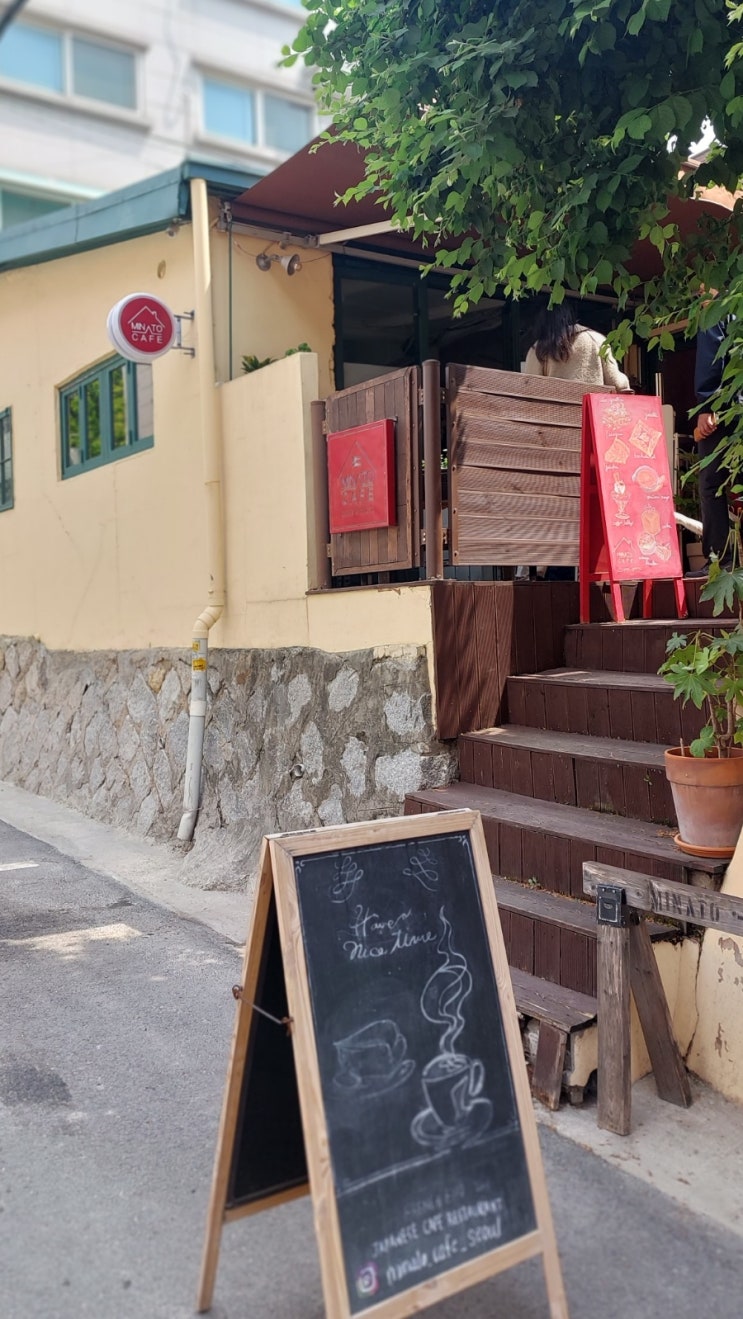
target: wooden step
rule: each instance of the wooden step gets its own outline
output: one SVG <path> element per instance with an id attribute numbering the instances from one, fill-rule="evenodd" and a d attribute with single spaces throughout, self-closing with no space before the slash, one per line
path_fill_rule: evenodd
<path id="1" fill-rule="evenodd" d="M 528 885 L 494 875 L 493 883 L 501 918 L 505 912 L 516 913 L 547 922 L 559 928 L 588 935 L 596 939 L 596 906 L 592 900 L 583 900 L 555 893 L 535 885 Z"/>
<path id="2" fill-rule="evenodd" d="M 596 993 L 596 909 L 594 903 L 556 894 L 545 889 L 494 876 L 494 884 L 508 960 L 511 967 L 557 985 L 568 991 Z"/>
<path id="3" fill-rule="evenodd" d="M 682 739 L 690 741 L 697 736 L 704 722 L 703 713 L 690 704 L 684 706 L 675 700 L 670 685 L 657 674 L 639 674 L 602 670 L 559 668 L 536 673 L 509 677 L 507 687 L 509 722 L 532 727 L 634 741 L 653 742 L 666 746 L 676 745 Z"/>
<path id="4" fill-rule="evenodd" d="M 601 669 L 614 671 L 619 668 L 626 673 L 656 673 L 666 657 L 667 642 L 676 633 L 694 632 L 699 629 L 715 631 L 731 627 L 732 619 L 688 618 L 683 620 L 633 620 L 621 623 L 572 624 L 566 627 L 564 656 L 566 666 L 596 670 Z"/>
<path id="5" fill-rule="evenodd" d="M 573 1032 L 585 1029 L 596 1022 L 598 1006 L 595 997 L 563 988 L 515 968 L 511 968 L 511 977 L 517 1009 L 523 1016 L 538 1021 L 538 1038 L 531 1078 L 532 1093 L 552 1111 L 559 1107 L 568 1038 Z"/>
<path id="6" fill-rule="evenodd" d="M 583 934 L 595 941 L 597 937 L 596 905 L 593 899 L 579 899 L 549 891 L 538 886 L 510 880 L 493 875 L 493 883 L 501 918 L 505 912 L 514 913 L 547 923 L 559 929 Z M 653 941 L 677 938 L 679 934 L 678 926 L 662 924 L 658 921 L 646 920 L 646 927 Z M 536 971 L 538 975 L 545 974 L 545 978 L 551 978 L 548 974 Z"/>
<path id="7" fill-rule="evenodd" d="M 594 902 L 562 895 L 531 885 L 494 876 L 494 885 L 509 964 L 513 967 L 570 990 L 594 994 L 596 990 L 596 943 L 597 933 L 596 910 Z M 648 921 L 648 930 L 653 941 L 678 938 L 678 927 Z"/>
<path id="8" fill-rule="evenodd" d="M 597 1003 L 595 997 L 566 989 L 538 977 L 511 967 L 511 976 L 517 1009 L 522 1015 L 544 1021 L 569 1033 L 592 1024 L 597 1017 Z"/>
<path id="9" fill-rule="evenodd" d="M 624 818 L 465 783 L 455 783 L 446 788 L 423 790 L 407 795 L 405 813 L 467 808 L 481 812 L 492 872 L 510 879 L 536 879 L 544 889 L 576 897 L 583 896 L 582 862 L 595 860 L 682 883 L 694 882 L 718 888 L 726 869 L 726 862 L 686 855 L 675 846 L 671 830 L 640 820 Z"/>
<path id="10" fill-rule="evenodd" d="M 671 825 L 675 819 L 672 796 L 665 773 L 662 747 L 656 744 L 575 734 L 509 724 L 462 735 L 459 740 L 460 777 L 463 781 L 546 800 Z"/>

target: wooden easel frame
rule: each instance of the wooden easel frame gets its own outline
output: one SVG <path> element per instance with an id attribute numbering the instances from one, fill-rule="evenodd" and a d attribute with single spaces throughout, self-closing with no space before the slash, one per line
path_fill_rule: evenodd
<path id="1" fill-rule="evenodd" d="M 363 1311 L 371 1319 L 402 1319 L 528 1259 L 542 1256 L 550 1319 L 569 1319 L 567 1306 L 512 987 L 481 820 L 477 811 L 450 811 L 268 837 L 265 841 L 257 896 L 245 955 L 243 995 L 238 1007 L 219 1132 L 198 1298 L 199 1312 L 211 1306 L 223 1222 L 300 1195 L 304 1187 L 255 1203 L 237 1212 L 224 1211 L 244 1068 L 249 1026 L 261 937 L 264 933 L 272 892 L 275 896 L 307 1159 L 327 1319 L 351 1319 L 318 1061 L 294 867 L 294 859 L 342 849 L 468 831 L 500 1005 L 537 1226 L 526 1235 L 438 1275 Z"/>
<path id="2" fill-rule="evenodd" d="M 267 840 L 264 839 L 261 852 L 259 876 L 244 954 L 241 986 L 242 994 L 238 1002 L 233 1030 L 227 1076 L 219 1125 L 196 1309 L 200 1313 L 211 1309 L 218 1262 L 222 1228 L 224 1224 L 303 1196 L 309 1192 L 309 1183 L 233 1208 L 226 1207 L 234 1145 L 237 1133 L 241 1097 L 253 1016 L 252 1004 L 255 1000 L 273 888 L 273 879 Z"/>

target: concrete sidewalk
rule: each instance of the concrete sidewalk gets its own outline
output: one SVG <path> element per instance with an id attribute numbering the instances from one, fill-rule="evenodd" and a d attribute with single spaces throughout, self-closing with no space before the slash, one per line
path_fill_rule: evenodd
<path id="1" fill-rule="evenodd" d="M 743 1164 L 743 1109 L 692 1078 L 693 1104 L 689 1111 L 676 1108 L 657 1099 L 653 1077 L 647 1077 L 633 1087 L 633 1132 L 624 1138 L 597 1129 L 595 1104 L 578 1108 L 564 1107 L 554 1115 L 537 1105 L 538 1120 L 570 1140 L 663 1193 L 693 1213 L 703 1215 L 743 1237 L 743 1180 L 735 1173 Z M 174 913 L 205 925 L 239 945 L 245 941 L 249 912 L 249 896 L 196 889 L 181 882 L 182 859 L 175 847 L 132 837 L 123 830 L 96 822 L 75 811 L 0 781 L 0 819 L 50 845 L 102 875 L 108 876 Z"/>

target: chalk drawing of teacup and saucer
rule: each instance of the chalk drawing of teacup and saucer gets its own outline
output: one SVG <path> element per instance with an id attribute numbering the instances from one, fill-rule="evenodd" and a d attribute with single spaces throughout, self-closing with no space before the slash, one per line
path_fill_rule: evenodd
<path id="1" fill-rule="evenodd" d="M 475 1142 L 486 1130 L 491 1122 L 493 1110 L 491 1102 L 480 1094 L 484 1081 L 484 1070 L 482 1062 L 458 1053 L 451 1052 L 440 1054 L 427 1063 L 422 1072 L 422 1084 L 427 1106 L 411 1122 L 411 1133 L 416 1142 L 437 1152 Z"/>
<path id="2" fill-rule="evenodd" d="M 338 1059 L 338 1069 L 332 1081 L 337 1090 L 357 1096 L 375 1096 L 397 1088 L 410 1077 L 415 1067 L 415 1061 L 407 1057 L 407 1042 L 394 1020 L 382 1019 L 367 1024 L 343 1039 L 334 1043 Z"/>

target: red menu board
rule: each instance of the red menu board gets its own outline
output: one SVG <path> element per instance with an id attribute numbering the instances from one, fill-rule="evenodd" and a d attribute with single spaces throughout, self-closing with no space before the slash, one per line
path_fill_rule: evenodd
<path id="1" fill-rule="evenodd" d="M 660 578 L 678 579 L 677 599 L 680 612 L 684 612 L 680 554 L 661 403 L 658 397 L 616 394 L 591 394 L 584 396 L 581 477 L 581 539 L 580 562 L 582 612 L 590 581 L 647 581 Z M 621 596 L 615 592 L 615 606 Z M 619 603 L 617 617 L 623 617 Z"/>

